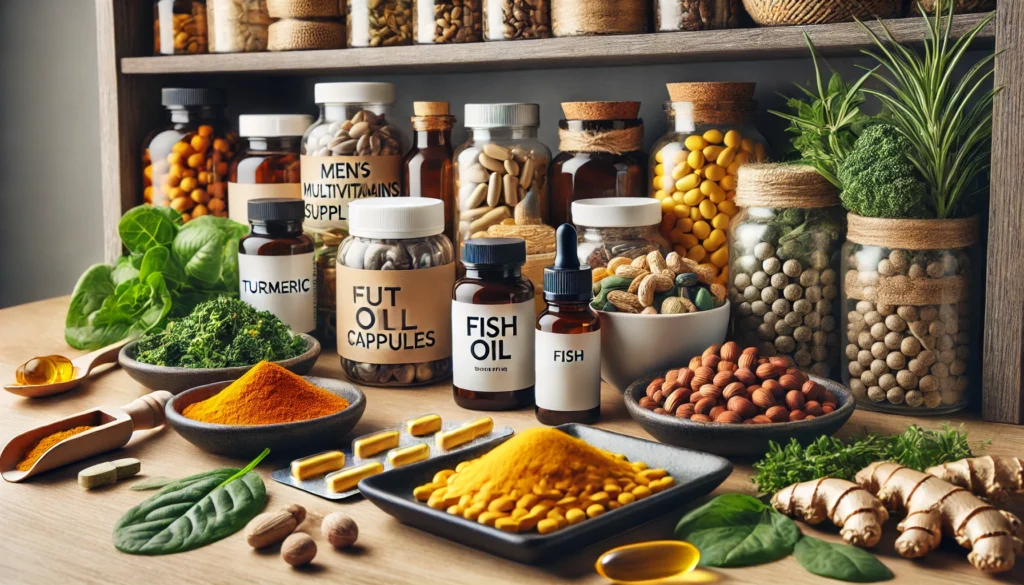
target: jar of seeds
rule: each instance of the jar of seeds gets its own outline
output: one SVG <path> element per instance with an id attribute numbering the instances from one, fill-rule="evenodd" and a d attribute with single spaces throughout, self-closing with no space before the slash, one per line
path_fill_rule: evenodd
<path id="1" fill-rule="evenodd" d="M 797 165 L 751 164 L 739 168 L 736 202 L 741 209 L 731 224 L 729 232 L 730 250 L 733 259 L 728 291 L 736 309 L 732 315 L 736 341 L 742 346 L 757 346 L 761 356 L 787 355 L 803 370 L 825 378 L 835 374 L 839 366 L 840 344 L 838 320 L 839 286 L 838 278 L 839 254 L 845 228 L 844 214 L 835 187 L 812 167 Z"/>
<path id="2" fill-rule="evenodd" d="M 347 21 L 348 47 L 374 47 L 408 45 L 413 44 L 414 17 L 413 12 L 413 0 L 347 0 Z"/>
<path id="3" fill-rule="evenodd" d="M 416 5 L 416 22 L 415 31 L 417 44 L 437 44 L 479 42 L 483 40 L 483 21 L 481 5 L 484 0 L 417 0 Z"/>
<path id="4" fill-rule="evenodd" d="M 866 218 L 850 213 L 847 240 L 842 249 L 844 354 L 843 359 L 843 381 L 850 387 L 860 407 L 896 413 L 943 414 L 964 408 L 968 404 L 969 370 L 977 316 L 972 314 L 972 265 L 970 253 L 979 239 L 978 218 L 939 220 Z"/>
<path id="5" fill-rule="evenodd" d="M 488 41 L 531 39 L 551 38 L 550 13 L 550 0 L 484 0 L 484 37 Z"/>
<path id="6" fill-rule="evenodd" d="M 444 204 L 440 200 L 424 198 L 397 199 L 371 199 L 354 202 L 350 207 L 350 234 L 341 244 L 337 259 L 337 346 L 343 369 L 349 378 L 358 383 L 382 386 L 404 386 L 428 384 L 451 376 L 451 304 L 449 299 L 455 280 L 454 249 L 444 234 Z"/>

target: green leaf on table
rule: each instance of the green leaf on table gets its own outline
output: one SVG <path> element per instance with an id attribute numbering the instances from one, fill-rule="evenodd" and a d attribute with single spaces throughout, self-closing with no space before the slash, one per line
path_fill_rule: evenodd
<path id="1" fill-rule="evenodd" d="M 144 253 L 152 248 L 169 246 L 174 239 L 179 229 L 169 214 L 158 207 L 143 205 L 134 208 L 125 213 L 121 219 L 118 228 L 119 234 L 125 246 L 133 253 Z"/>
<path id="2" fill-rule="evenodd" d="M 79 279 L 74 289 L 65 322 L 65 339 L 70 346 L 79 349 L 95 349 L 109 344 L 101 341 L 106 338 L 98 332 L 92 324 L 92 318 L 100 309 L 106 299 L 114 294 L 115 286 L 112 277 L 113 267 L 106 264 L 98 264 L 89 268 Z"/>
<path id="3" fill-rule="evenodd" d="M 198 548 L 229 536 L 242 528 L 264 508 L 266 497 L 265 486 L 259 474 L 252 471 L 270 451 L 266 449 L 244 469 L 226 468 L 198 474 L 172 482 L 156 494 L 128 511 L 115 525 L 113 538 L 116 549 L 130 554 L 149 555 L 173 554 Z"/>
<path id="4" fill-rule="evenodd" d="M 135 491 L 146 491 L 160 489 L 176 481 L 175 479 L 161 476 L 154 476 L 150 477 L 146 477 L 132 484 L 128 489 Z"/>
<path id="5" fill-rule="evenodd" d="M 850 545 L 833 543 L 805 535 L 796 545 L 794 551 L 795 558 L 803 568 L 816 575 L 848 582 L 869 583 L 889 580 L 894 577 L 893 573 L 872 554 L 862 549 Z"/>
<path id="6" fill-rule="evenodd" d="M 741 494 L 725 494 L 692 511 L 681 519 L 675 530 L 675 537 L 693 544 L 701 551 L 701 565 L 716 567 L 738 567 L 763 564 L 778 560 L 790 555 L 801 536 L 799 528 L 793 521 L 753 497 Z"/>

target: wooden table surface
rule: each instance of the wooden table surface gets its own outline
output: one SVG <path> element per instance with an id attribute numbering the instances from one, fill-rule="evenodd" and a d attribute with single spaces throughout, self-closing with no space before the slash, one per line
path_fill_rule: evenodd
<path id="1" fill-rule="evenodd" d="M 141 432 L 124 449 L 59 469 L 20 484 L 0 483 L 0 582 L 25 584 L 84 583 L 299 583 L 326 582 L 374 585 L 576 583 L 603 583 L 592 569 L 598 554 L 614 546 L 669 537 L 683 510 L 666 510 L 664 518 L 582 550 L 569 552 L 552 566 L 532 567 L 504 560 L 403 525 L 363 499 L 334 503 L 269 480 L 268 473 L 286 462 L 271 458 L 258 468 L 268 487 L 268 510 L 299 503 L 315 518 L 339 510 L 353 517 L 361 528 L 357 548 L 344 552 L 334 551 L 320 534 L 318 522 L 303 525 L 317 541 L 320 551 L 312 567 L 294 571 L 275 552 L 253 552 L 239 533 L 195 551 L 170 556 L 148 557 L 122 554 L 112 546 L 112 526 L 125 511 L 154 493 L 129 491 L 130 481 L 87 492 L 78 486 L 75 474 L 86 466 L 118 457 L 141 458 L 143 475 L 180 477 L 224 466 L 240 466 L 239 461 L 206 454 L 167 428 Z M 52 398 L 26 399 L 5 392 L 0 398 L 0 438 L 4 443 L 27 428 L 98 405 L 122 405 L 149 391 L 116 368 L 99 372 L 76 390 Z M 16 366 L 33 356 L 59 353 L 73 357 L 82 354 L 69 349 L 62 338 L 67 297 L 0 310 L 0 376 L 13 377 Z M 966 561 L 966 551 L 948 539 L 940 550 L 917 562 L 900 559 L 893 550 L 896 521 L 891 521 L 876 553 L 895 574 L 897 584 L 1024 583 L 1024 560 L 1012 572 L 993 578 L 977 571 Z M 355 433 L 366 433 L 395 424 L 414 414 L 433 412 L 458 421 L 475 415 L 454 405 L 447 383 L 433 387 L 407 390 L 366 388 L 368 407 Z M 987 454 L 1024 455 L 1024 428 L 979 422 L 973 414 L 933 420 L 856 412 L 841 434 L 848 435 L 864 431 L 895 433 L 914 422 L 930 428 L 949 421 L 966 425 L 973 441 L 991 440 Z M 836 583 L 805 572 L 792 557 L 772 564 L 742 569 L 705 571 L 693 576 L 703 582 L 758 584 Z M 628 417 L 619 393 L 605 387 L 600 427 L 637 436 L 648 435 Z M 737 463 L 735 472 L 715 493 L 734 491 L 754 493 L 749 467 Z M 538 425 L 531 411 L 494 414 L 495 422 L 521 430 Z M 336 353 L 326 350 L 312 374 L 342 378 Z M 802 527 L 806 533 L 838 541 L 835 529 Z M 1013 512 L 1024 512 L 1019 502 Z M 314 445 L 311 453 L 326 446 Z"/>

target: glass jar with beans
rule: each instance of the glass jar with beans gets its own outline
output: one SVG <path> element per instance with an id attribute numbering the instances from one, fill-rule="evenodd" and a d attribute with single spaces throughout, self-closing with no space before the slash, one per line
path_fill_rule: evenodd
<path id="1" fill-rule="evenodd" d="M 484 36 L 487 41 L 551 38 L 550 0 L 484 0 Z"/>
<path id="2" fill-rule="evenodd" d="M 844 214 L 835 187 L 810 166 L 751 164 L 740 168 L 736 202 L 740 210 L 733 219 L 729 232 L 731 263 L 729 293 L 735 308 L 732 314 L 735 339 L 743 346 L 757 346 L 761 356 L 787 355 L 803 370 L 822 377 L 836 376 L 840 358 L 840 339 L 838 321 L 839 297 L 839 254 L 845 227 Z"/>
<path id="3" fill-rule="evenodd" d="M 975 342 L 972 323 L 977 321 L 973 303 L 971 251 L 978 242 L 978 218 L 943 220 L 877 219 L 850 214 L 848 238 L 842 249 L 844 350 L 843 357 L 843 381 L 850 387 L 860 407 L 894 413 L 943 414 L 964 408 L 969 403 L 970 367 Z"/>
<path id="4" fill-rule="evenodd" d="M 230 163 L 238 148 L 238 135 L 229 130 L 223 114 L 225 100 L 223 90 L 204 88 L 163 88 L 162 103 L 169 113 L 169 123 L 154 130 L 144 141 L 143 162 L 143 202 L 154 205 L 168 206 L 181 213 L 185 222 L 194 217 L 210 214 L 222 217 L 228 216 L 226 195 Z"/>
<path id="5" fill-rule="evenodd" d="M 482 0 L 417 0 L 416 5 L 416 22 L 415 31 L 417 44 L 440 44 L 478 42 L 483 40 Z"/>
<path id="6" fill-rule="evenodd" d="M 741 0 L 655 0 L 655 28 L 656 32 L 675 31 L 689 31 L 737 28 L 740 24 L 740 19 L 744 12 Z"/>
<path id="7" fill-rule="evenodd" d="M 208 47 L 207 7 L 204 0 L 155 0 L 154 5 L 154 54 L 159 55 L 194 54 L 207 53 Z"/>
<path id="8" fill-rule="evenodd" d="M 409 45 L 413 44 L 414 28 L 413 0 L 347 0 L 347 30 L 349 47 L 375 47 Z"/>
<path id="9" fill-rule="evenodd" d="M 754 83 L 670 83 L 668 88 L 672 103 L 667 109 L 670 131 L 653 146 L 654 156 L 650 163 L 651 195 L 661 202 L 663 215 L 660 231 L 680 255 L 713 269 L 716 283 L 724 285 L 728 282 L 729 251 L 727 234 L 731 218 L 739 211 L 734 201 L 739 167 L 749 162 L 763 162 L 767 157 L 766 141 L 752 124 L 756 104 L 753 100 Z"/>

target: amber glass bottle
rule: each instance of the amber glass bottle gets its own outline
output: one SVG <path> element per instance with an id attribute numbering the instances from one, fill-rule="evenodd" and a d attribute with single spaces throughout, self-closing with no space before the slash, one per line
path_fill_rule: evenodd
<path id="1" fill-rule="evenodd" d="M 640 102 L 567 102 L 562 104 L 566 119 L 559 121 L 560 152 L 552 161 L 549 174 L 551 187 L 550 210 L 551 225 L 572 224 L 571 205 L 573 201 L 594 198 L 621 197 L 647 197 L 647 176 L 648 158 L 643 149 L 643 121 L 638 118 Z"/>
<path id="2" fill-rule="evenodd" d="M 544 269 L 544 297 L 547 307 L 538 317 L 536 327 L 536 417 L 542 424 L 593 423 L 600 417 L 601 356 L 600 319 L 589 303 L 593 298 L 591 268 L 579 261 L 577 251 L 577 232 L 571 225 L 564 224 L 556 230 L 557 250 L 555 264 Z"/>
<path id="3" fill-rule="evenodd" d="M 466 275 L 455 283 L 452 297 L 453 381 L 455 402 L 464 408 L 476 410 L 510 410 L 534 405 L 534 349 L 535 313 L 533 284 L 521 274 L 526 258 L 525 240 L 516 238 L 480 238 L 465 242 L 462 258 Z"/>
<path id="4" fill-rule="evenodd" d="M 232 161 L 228 186 L 228 217 L 244 225 L 247 221 L 248 200 L 268 198 L 288 198 L 301 199 L 301 184 L 299 155 L 303 133 L 313 121 L 309 115 L 240 115 L 239 120 L 239 136 L 246 141 L 245 149 Z"/>
<path id="5" fill-rule="evenodd" d="M 449 115 L 449 104 L 445 102 L 414 102 L 414 115 L 411 120 L 415 134 L 412 147 L 404 157 L 404 184 L 407 191 L 406 195 L 412 197 L 424 197 L 442 200 L 444 206 L 445 226 L 443 234 L 451 241 L 455 240 L 453 161 L 453 149 L 451 139 L 451 132 L 455 122 L 454 116 Z"/>

